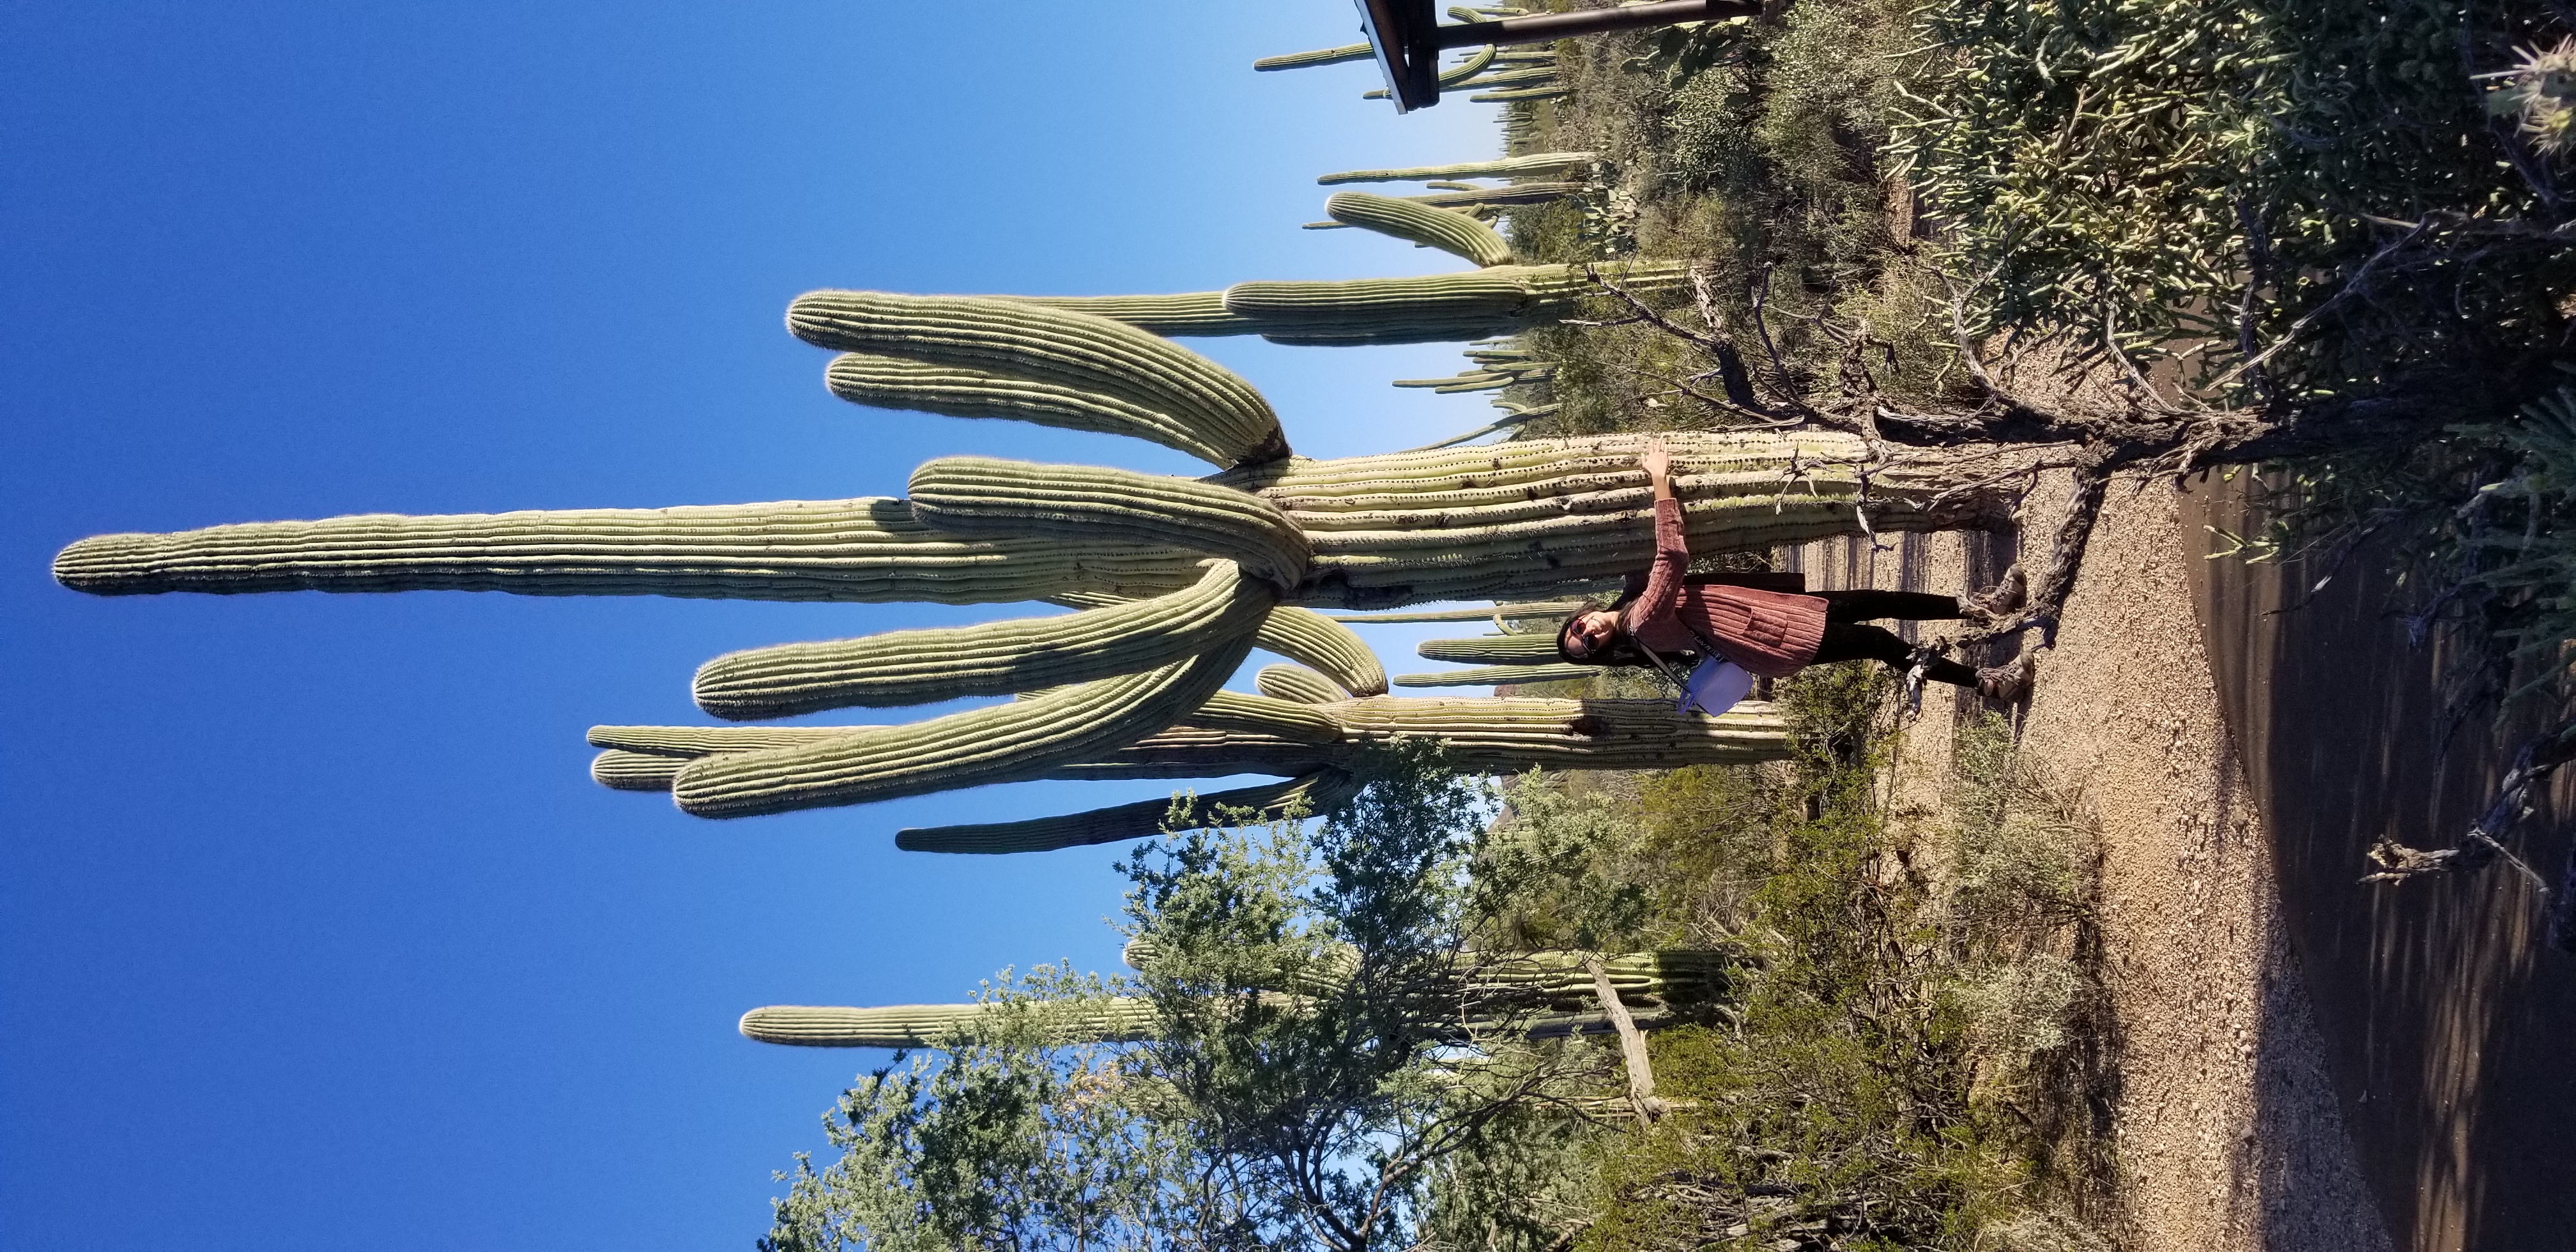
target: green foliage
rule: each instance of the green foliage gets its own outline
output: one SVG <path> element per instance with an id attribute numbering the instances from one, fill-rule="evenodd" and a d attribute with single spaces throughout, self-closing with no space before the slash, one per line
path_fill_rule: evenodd
<path id="1" fill-rule="evenodd" d="M 1956 0 L 1924 7 L 1924 45 L 1896 150 L 1912 160 L 1927 209 L 1951 224 L 1959 273 L 1993 277 L 1979 294 L 1994 325 L 2044 333 L 2074 327 L 2093 343 L 2110 327 L 2131 351 L 2188 356 L 2206 371 L 2239 351 L 2238 315 L 2253 284 L 2254 336 L 2266 341 L 2365 277 L 2361 267 L 2414 223 L 2442 213 L 2487 220 L 2548 215 L 2549 183 L 2505 127 L 2489 126 L 2470 74 L 2502 60 L 2507 45 L 2551 20 L 2544 5 L 2511 0 L 2498 11 L 2430 1 L 2276 0 L 2226 7 L 2158 0 Z M 2399 265 L 2403 280 L 2377 282 L 2269 365 L 2274 377 L 2326 388 L 2367 383 L 2452 353 L 2547 344 L 2563 321 L 2554 306 L 2572 274 L 2561 254 L 2462 248 Z"/>
<path id="2" fill-rule="evenodd" d="M 819 1169 L 800 1152 L 788 1195 L 774 1202 L 773 1230 L 758 1245 L 762 1252 L 943 1252 L 964 1248 L 1068 1247 L 1209 1249 L 1246 1247 L 1241 1204 L 1191 1173 L 1186 1125 L 1155 1116 L 1151 1089 L 1136 1083 L 1119 1049 L 1101 1045 L 1049 1046 L 1048 1018 L 1115 989 L 1106 983 L 1041 966 L 1027 978 L 985 988 L 984 1001 L 1009 1005 L 945 1051 L 904 1058 L 860 1078 L 823 1123 L 839 1158 Z"/>
<path id="3" fill-rule="evenodd" d="M 1644 779 L 1635 789 L 1514 783 L 1512 806 L 1539 814 L 1532 843 L 1544 851 L 1580 832 L 1601 842 L 1603 855 L 1557 854 L 1552 892 L 1578 881 L 1600 899 L 1634 887 L 1654 925 L 1730 936 L 1755 956 L 1719 1021 L 1651 1036 L 1658 1094 L 1680 1106 L 1650 1131 L 1561 1130 L 1491 1167 L 1534 1174 L 1579 1159 L 1588 1163 L 1541 1190 L 1558 1231 L 1586 1222 L 1579 1247 L 1609 1249 L 1768 1249 L 1783 1244 L 1875 1248 L 2100 1247 L 2066 1212 L 2081 1207 L 2090 1175 L 2063 1162 L 2099 1159 L 2058 1109 L 2084 1100 L 2076 1037 L 2098 985 L 2079 937 L 2090 922 L 2092 864 L 2088 833 L 2068 798 L 2013 749 L 2007 728 L 1992 721 L 1964 727 L 1952 787 L 1933 830 L 1891 823 L 1878 798 L 1892 689 L 1875 666 L 1811 670 L 1780 690 L 1805 752 L 1792 764 L 1686 769 Z M 1507 1232 L 1468 1230 L 1454 1247 L 1539 1248 L 1547 1241 Z"/>

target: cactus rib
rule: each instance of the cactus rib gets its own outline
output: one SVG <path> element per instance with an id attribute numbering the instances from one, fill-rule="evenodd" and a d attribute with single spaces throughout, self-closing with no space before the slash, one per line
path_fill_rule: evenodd
<path id="1" fill-rule="evenodd" d="M 1292 780 L 1200 795 L 1186 793 L 1170 798 L 1102 808 L 1080 813 L 1022 821 L 905 829 L 897 833 L 896 847 L 910 851 L 959 854 L 1000 854 L 1047 851 L 1151 837 L 1170 824 L 1176 804 L 1183 810 L 1175 829 L 1217 821 L 1219 809 L 1254 809 L 1266 817 L 1300 800 L 1309 813 L 1332 808 L 1357 788 L 1350 776 L 1334 770 L 1319 770 Z"/>
<path id="2" fill-rule="evenodd" d="M 1149 671 L 1054 689 L 1031 699 L 980 708 L 906 725 L 849 732 L 806 745 L 703 757 L 685 766 L 673 780 L 673 797 L 683 810 L 699 816 L 734 817 L 870 802 L 955 788 L 1030 779 L 1170 725 L 1211 696 L 1248 653 L 1253 639 L 1249 631 L 1188 661 Z"/>
<path id="3" fill-rule="evenodd" d="M 1308 551 L 1304 534 L 1269 502 L 1246 492 L 1194 480 L 1099 467 L 1047 465 L 980 457 L 943 457 L 925 463 L 912 474 L 907 492 L 916 516 L 934 529 L 967 536 L 1018 535 L 1085 541 L 1095 538 L 1151 542 L 1228 558 L 1283 589 L 1295 586 L 1303 574 Z"/>
<path id="4" fill-rule="evenodd" d="M 1183 423 L 1230 461 L 1256 462 L 1286 455 L 1287 445 L 1271 407 L 1248 383 L 1213 362 L 1132 325 L 1103 316 L 999 297 L 917 296 L 861 291 L 816 291 L 800 296 L 789 305 L 788 326 L 799 338 L 827 348 L 951 365 L 1065 386 L 1121 400 Z"/>
<path id="5" fill-rule="evenodd" d="M 1513 260 L 1511 245 L 1489 226 L 1463 214 L 1417 204 L 1410 201 L 1363 192 L 1344 191 L 1328 197 L 1325 210 L 1334 220 L 1449 252 L 1484 268 L 1507 264 Z"/>
<path id="6" fill-rule="evenodd" d="M 1043 619 L 1021 619 L 954 628 L 901 630 L 852 639 L 783 645 L 728 653 L 704 664 L 695 675 L 692 693 L 701 710 L 734 721 L 782 717 L 850 706 L 882 707 L 1018 692 L 1133 673 L 1171 664 L 1256 629 L 1276 598 L 1273 589 L 1242 575 L 1232 561 L 1215 560 L 1195 586 L 1168 595 Z"/>
<path id="7" fill-rule="evenodd" d="M 903 499 L 863 498 L 832 501 L 423 516 L 372 514 L 322 520 L 235 524 L 167 534 L 110 534 L 81 539 L 57 555 L 53 574 L 71 589 L 102 595 L 197 592 L 464 590 L 551 595 L 629 595 L 817 601 L 997 602 L 1074 590 L 1158 594 L 1195 579 L 1194 557 L 1168 549 L 1107 543 L 1075 548 L 1054 539 L 961 540 L 923 527 Z"/>

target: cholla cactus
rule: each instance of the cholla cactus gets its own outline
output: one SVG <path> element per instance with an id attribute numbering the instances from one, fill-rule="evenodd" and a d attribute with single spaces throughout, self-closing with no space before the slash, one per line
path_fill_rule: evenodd
<path id="1" fill-rule="evenodd" d="M 2521 50 L 2523 60 L 2510 70 L 2479 76 L 2500 81 L 2487 95 L 2487 108 L 2493 116 L 2518 118 L 2520 131 L 2531 137 L 2532 145 L 2544 154 L 2560 157 L 2576 146 L 2576 36 L 2570 36 L 2550 49 L 2528 48 Z"/>

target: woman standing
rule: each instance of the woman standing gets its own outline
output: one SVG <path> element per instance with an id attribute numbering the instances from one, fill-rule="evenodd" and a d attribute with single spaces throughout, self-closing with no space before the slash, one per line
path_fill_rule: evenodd
<path id="1" fill-rule="evenodd" d="M 1914 648 L 1883 628 L 1861 624 L 1871 619 L 1988 621 L 2019 606 L 2024 586 L 2017 566 L 1987 596 L 1967 602 L 1948 596 L 1864 589 L 1797 594 L 1736 585 L 1685 583 L 1688 560 L 1682 512 L 1671 486 L 1669 454 L 1660 439 L 1649 441 L 1639 461 L 1653 485 L 1656 546 L 1655 562 L 1643 576 L 1631 575 L 1629 592 L 1608 608 L 1578 612 L 1566 620 L 1558 634 L 1558 652 L 1570 664 L 1645 665 L 1684 654 L 1715 655 L 1758 677 L 1784 677 L 1812 664 L 1873 658 L 1904 671 L 1914 664 Z M 1925 674 L 1932 680 L 1975 689 L 1984 697 L 2012 703 L 2028 696 L 2033 662 L 2027 656 L 2010 665 L 1979 670 L 1947 659 L 1933 659 Z"/>

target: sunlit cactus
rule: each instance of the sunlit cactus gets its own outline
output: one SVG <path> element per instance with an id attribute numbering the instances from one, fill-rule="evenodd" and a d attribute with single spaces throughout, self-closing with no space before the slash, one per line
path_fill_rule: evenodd
<path id="1" fill-rule="evenodd" d="M 1256 60 L 1251 67 L 1258 72 L 1274 72 L 1335 64 L 1372 60 L 1376 56 L 1372 46 L 1366 42 L 1332 48 L 1267 57 Z"/>
<path id="2" fill-rule="evenodd" d="M 1290 665 L 1270 665 L 1261 669 L 1255 676 L 1256 688 L 1263 695 L 1287 701 L 1316 704 L 1331 703 L 1343 698 L 1343 694 L 1330 679 L 1304 666 Z"/>
<path id="3" fill-rule="evenodd" d="M 1498 264 L 1462 273 L 1379 279 L 1308 281 L 1247 281 L 1217 292 L 1143 296 L 1024 297 L 1024 303 L 1119 320 L 1157 335 L 1180 337 L 1260 335 L 1280 343 L 1351 345 L 1475 340 L 1580 316 L 1585 301 L 1601 292 L 1593 273 L 1644 299 L 1686 290 L 1692 262 L 1640 259 L 1583 266 Z M 1577 184 L 1547 183 L 1402 198 L 1424 207 L 1543 202 L 1581 189 Z M 815 292 L 799 299 L 825 308 L 860 293 Z M 790 327 L 819 346 L 840 347 L 832 338 L 806 334 L 806 321 L 791 310 Z"/>
<path id="4" fill-rule="evenodd" d="M 1393 686 L 1410 689 L 1458 687 L 1481 687 L 1585 680 L 1599 675 L 1601 671 L 1596 667 L 1562 664 L 1529 664 L 1484 666 L 1398 675 L 1391 679 Z"/>
<path id="5" fill-rule="evenodd" d="M 1338 192 L 1327 199 L 1326 212 L 1337 222 L 1378 232 L 1451 253 L 1480 266 L 1489 267 L 1512 263 L 1512 246 L 1489 226 L 1465 215 L 1396 198 L 1361 192 Z"/>
<path id="6" fill-rule="evenodd" d="M 1319 176 L 1318 184 L 1329 185 L 1375 182 L 1454 180 L 1496 178 L 1553 180 L 1591 168 L 1599 159 L 1598 154 L 1584 150 L 1525 154 L 1484 161 L 1423 167 L 1346 171 Z"/>
<path id="7" fill-rule="evenodd" d="M 1417 654 L 1426 659 L 1465 664 L 1494 665 L 1525 665 L 1555 661 L 1559 656 L 1554 635 L 1538 633 L 1517 634 L 1501 633 L 1462 639 L 1427 640 L 1417 645 Z"/>
<path id="8" fill-rule="evenodd" d="M 719 818 L 861 803 L 1040 777 L 1210 778 L 1239 772 L 1302 780 L 1310 804 L 1366 746 L 1404 735 L 1440 741 L 1461 770 L 1510 772 L 1536 764 L 1621 769 L 1765 759 L 1786 751 L 1779 719 L 1759 704 L 1721 718 L 1680 717 L 1662 702 L 1391 699 L 1383 667 L 1348 629 L 1300 606 L 1377 609 L 1434 601 L 1585 595 L 1652 558 L 1652 507 L 1637 436 L 1606 436 L 1320 460 L 1292 456 L 1268 403 L 1239 377 L 1179 346 L 1107 317 L 1006 299 L 824 291 L 798 299 L 789 318 L 799 336 L 865 358 L 834 363 L 838 386 L 864 372 L 872 402 L 1112 431 L 1198 452 L 1221 470 L 1201 478 L 968 457 L 935 458 L 913 473 L 908 497 L 737 506 L 415 517 L 380 515 L 82 539 L 59 554 L 54 572 L 67 587 L 97 593 L 446 589 L 838 601 L 1055 602 L 1073 611 L 1025 620 L 750 649 L 702 666 L 694 691 L 709 714 L 740 720 L 1009 694 L 1020 698 L 918 722 L 857 727 L 600 727 L 592 776 L 618 790 L 666 790 L 685 812 Z M 1886 462 L 1855 434 L 1755 432 L 1666 435 L 1686 531 L 1694 551 L 1755 550 L 1853 534 L 1987 525 L 2004 519 L 2011 498 L 1989 462 L 1970 475 L 1930 450 Z M 1473 273 L 1351 283 L 1245 283 L 1225 293 L 1229 313 L 1331 336 L 1418 330 L 1440 317 L 1526 318 L 1533 307 L 1572 307 L 1593 285 L 1575 266 L 1500 266 Z M 1090 843 L 1136 827 L 1138 806 L 973 835 L 989 849 Z M 1255 646 L 1310 667 L 1287 700 L 1221 690 Z M 1633 286 L 1682 282 L 1685 265 L 1628 270 Z M 1273 807 L 1289 794 L 1274 787 L 1238 797 L 1249 807 Z M 1515 367 L 1509 346 L 1484 345 L 1490 369 Z"/>
<path id="9" fill-rule="evenodd" d="M 1161 1037 L 1163 1022 L 1145 996 L 1113 995 L 1054 1001 L 993 1001 L 969 1004 L 868 1007 L 772 1006 L 753 1009 L 740 1019 L 740 1033 L 758 1042 L 807 1047 L 941 1048 L 971 1043 L 999 1019 L 1020 1014 L 1052 1043 L 1135 1042 Z M 1449 968 L 1431 972 L 1401 996 L 1409 1011 L 1417 1004 L 1420 1024 L 1437 1037 L 1459 1043 L 1500 1034 L 1530 1039 L 1611 1032 L 1610 1018 L 1600 1008 L 1598 985 L 1578 952 L 1485 953 L 1469 951 Z M 1652 1029 L 1686 1020 L 1676 1009 L 1724 1002 L 1741 956 L 1721 950 L 1674 949 L 1609 955 L 1600 959 L 1613 991 L 1639 1028 Z M 1290 1010 L 1338 987 L 1342 976 L 1327 960 L 1325 967 L 1282 971 L 1249 989 L 1267 1004 Z M 1159 954 L 1149 940 L 1129 942 L 1121 955 L 1139 971 L 1153 970 Z"/>
<path id="10" fill-rule="evenodd" d="M 1043 1012 L 1043 1030 L 1052 1042 L 1135 1041 L 1157 1038 L 1160 1020 L 1148 1001 L 1133 997 L 1099 997 L 1068 1004 L 1049 1004 L 1035 1010 L 1012 1002 L 860 1008 L 813 1006 L 771 1006 L 753 1009 L 740 1019 L 738 1030 L 757 1042 L 812 1047 L 930 1048 L 952 1046 L 973 1036 L 977 1027 L 992 1017 L 1015 1012 Z"/>

